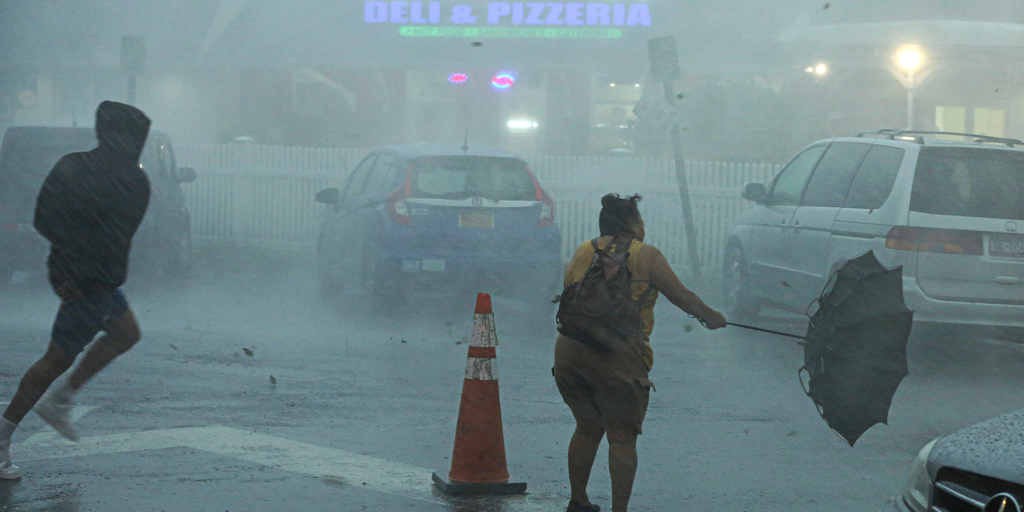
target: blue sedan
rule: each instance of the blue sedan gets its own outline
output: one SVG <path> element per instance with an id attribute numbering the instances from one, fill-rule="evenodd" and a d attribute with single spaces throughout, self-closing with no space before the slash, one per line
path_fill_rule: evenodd
<path id="1" fill-rule="evenodd" d="M 402 297 L 414 294 L 475 296 L 476 292 L 488 292 L 521 300 L 529 312 L 549 316 L 553 311 L 552 299 L 561 288 L 561 232 L 555 221 L 555 203 L 539 184 L 526 162 L 509 152 L 493 148 L 422 144 L 386 147 L 371 153 L 354 169 L 345 187 L 320 190 L 315 199 L 328 205 L 318 237 L 318 272 L 322 290 L 329 294 L 342 290 L 352 291 L 382 306 L 395 305 Z"/>

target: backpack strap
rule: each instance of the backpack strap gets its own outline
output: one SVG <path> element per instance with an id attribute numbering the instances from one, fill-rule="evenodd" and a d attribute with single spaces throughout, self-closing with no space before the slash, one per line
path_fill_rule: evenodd
<path id="1" fill-rule="evenodd" d="M 625 239 L 621 239 L 617 245 L 617 253 L 626 253 L 630 250 L 633 240 L 634 239 Z M 623 250 L 623 245 L 625 246 L 625 250 Z"/>
<path id="2" fill-rule="evenodd" d="M 635 280 L 631 283 L 641 283 L 639 282 L 647 283 L 647 287 L 638 298 L 636 302 L 642 306 L 640 307 L 646 307 L 647 302 L 650 298 L 658 289 L 649 281 L 645 281 Z"/>

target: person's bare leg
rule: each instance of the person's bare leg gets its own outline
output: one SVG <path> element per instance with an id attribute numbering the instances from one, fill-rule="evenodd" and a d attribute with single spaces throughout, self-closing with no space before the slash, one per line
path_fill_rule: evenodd
<path id="1" fill-rule="evenodd" d="M 87 350 L 81 362 L 68 379 L 68 385 L 72 391 L 77 391 L 89 380 L 115 359 L 129 350 L 140 340 L 141 336 L 139 326 L 130 308 L 125 314 L 118 318 L 107 321 L 107 331 L 95 340 Z"/>
<path id="2" fill-rule="evenodd" d="M 638 463 L 636 447 L 637 434 L 631 430 L 621 431 L 608 431 L 609 449 L 609 467 L 612 484 L 612 512 L 627 512 L 628 505 L 631 495 Z"/>
<path id="3" fill-rule="evenodd" d="M 591 506 L 587 492 L 587 487 L 597 452 L 604 434 L 604 428 L 599 425 L 584 425 L 578 423 L 569 444 L 568 453 L 568 467 L 571 492 L 570 500 L 585 506 Z"/>
<path id="4" fill-rule="evenodd" d="M 2 416 L 14 424 L 19 424 L 55 380 L 72 366 L 74 359 L 70 357 L 58 346 L 51 344 L 42 358 L 32 365 L 22 378 L 15 395 Z"/>

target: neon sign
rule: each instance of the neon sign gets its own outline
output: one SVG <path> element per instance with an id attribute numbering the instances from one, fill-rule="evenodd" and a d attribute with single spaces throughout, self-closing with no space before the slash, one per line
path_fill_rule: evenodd
<path id="1" fill-rule="evenodd" d="M 492 85 L 499 89 L 506 89 L 510 88 L 514 85 L 515 81 L 514 76 L 505 73 L 494 76 L 492 79 Z"/>
<path id="2" fill-rule="evenodd" d="M 597 27 L 606 26 L 653 26 L 649 5 L 644 3 L 568 2 L 488 2 L 487 7 L 475 12 L 473 5 L 459 4 L 443 9 L 441 1 L 364 1 L 364 19 L 366 23 L 420 24 L 438 25 L 443 22 L 455 25 L 483 25 Z"/>
<path id="3" fill-rule="evenodd" d="M 614 28 L 526 28 L 504 27 L 462 27 L 440 26 L 402 26 L 399 30 L 400 35 L 406 37 L 455 37 L 478 38 L 561 38 L 584 39 L 617 39 L 623 37 L 623 30 Z"/>

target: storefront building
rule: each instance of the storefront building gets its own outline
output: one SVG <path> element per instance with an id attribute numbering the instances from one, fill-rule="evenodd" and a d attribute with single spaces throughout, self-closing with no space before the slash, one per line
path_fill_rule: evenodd
<path id="1" fill-rule="evenodd" d="M 138 82 L 137 104 L 156 119 L 156 127 L 185 142 L 227 142 L 246 136 L 261 144 L 336 147 L 371 147 L 420 141 L 504 146 L 517 152 L 562 155 L 605 155 L 613 149 L 627 149 L 639 156 L 667 156 L 664 131 L 653 130 L 632 113 L 640 96 L 664 97 L 661 84 L 650 82 L 647 40 L 670 35 L 677 39 L 683 77 L 675 83 L 687 158 L 749 162 L 781 162 L 812 139 L 906 125 L 907 88 L 900 80 L 896 52 L 905 45 L 919 48 L 923 59 L 916 73 L 912 117 L 915 127 L 1024 137 L 1024 91 L 1020 59 L 1024 43 L 1021 26 L 996 21 L 1007 0 L 958 12 L 929 12 L 937 18 L 971 21 L 887 21 L 920 17 L 920 12 L 889 7 L 857 10 L 842 4 L 807 15 L 806 5 L 768 0 L 677 1 L 497 2 L 479 0 L 367 1 L 283 0 L 180 0 L 171 8 L 157 2 L 137 2 L 128 10 L 117 0 L 96 0 L 87 9 L 69 1 L 22 3 L 5 8 L 0 31 L 0 128 L 17 124 L 87 124 L 101 99 L 125 99 L 126 76 L 119 62 L 122 35 L 146 37 L 146 67 Z"/>

